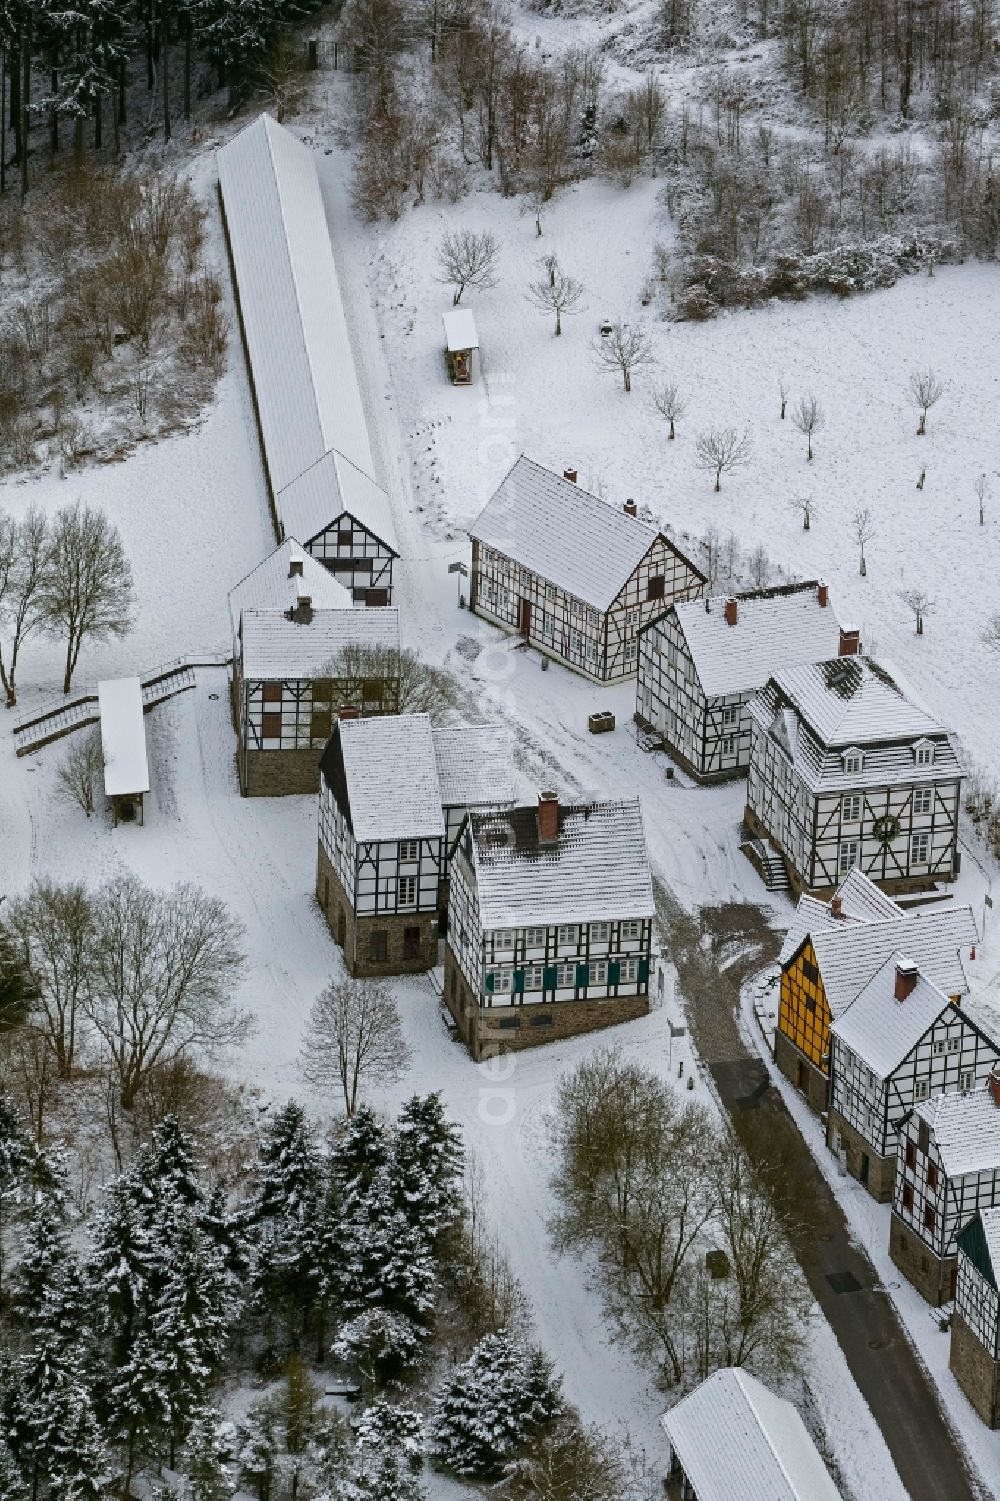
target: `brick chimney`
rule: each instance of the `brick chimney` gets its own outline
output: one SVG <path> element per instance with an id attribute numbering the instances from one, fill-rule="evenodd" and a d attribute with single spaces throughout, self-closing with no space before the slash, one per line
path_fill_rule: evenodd
<path id="1" fill-rule="evenodd" d="M 730 598 L 726 600 L 724 611 L 724 617 L 728 626 L 736 626 L 738 621 L 738 601 L 734 598 Z"/>
<path id="2" fill-rule="evenodd" d="M 637 517 L 637 504 L 634 499 L 630 498 L 624 502 L 624 513 L 632 517 Z"/>
<path id="3" fill-rule="evenodd" d="M 829 594 L 828 585 L 825 580 L 819 580 L 817 587 L 817 601 L 819 606 L 823 608 L 827 608 L 829 601 Z"/>
<path id="4" fill-rule="evenodd" d="M 1000 1108 L 1000 1064 L 995 1063 L 987 1080 L 987 1084 L 995 1107 Z"/>
<path id="5" fill-rule="evenodd" d="M 299 594 L 297 604 L 292 613 L 292 617 L 296 624 L 305 625 L 311 624 L 313 619 L 312 600 L 310 595 Z"/>
<path id="6" fill-rule="evenodd" d="M 537 812 L 537 826 L 539 843 L 543 845 L 552 845 L 558 841 L 560 807 L 558 793 L 551 791 L 544 791 L 539 794 Z"/>
<path id="7" fill-rule="evenodd" d="M 289 578 L 302 577 L 304 569 L 304 559 L 300 557 L 291 557 L 289 563 Z"/>
<path id="8" fill-rule="evenodd" d="M 901 959 L 896 962 L 895 973 L 894 994 L 896 1001 L 904 1001 L 912 992 L 916 985 L 919 974 L 917 966 L 911 961 Z"/>
<path id="9" fill-rule="evenodd" d="M 832 916 L 838 919 L 842 919 L 844 915 L 842 907 L 842 898 L 838 895 L 831 897 L 830 908 Z"/>
<path id="10" fill-rule="evenodd" d="M 573 467 L 566 467 L 563 475 L 564 479 L 572 483 L 577 483 L 578 473 L 577 469 Z"/>
<path id="11" fill-rule="evenodd" d="M 840 657 L 856 655 L 860 652 L 860 633 L 857 628 L 841 626 L 838 653 Z"/>

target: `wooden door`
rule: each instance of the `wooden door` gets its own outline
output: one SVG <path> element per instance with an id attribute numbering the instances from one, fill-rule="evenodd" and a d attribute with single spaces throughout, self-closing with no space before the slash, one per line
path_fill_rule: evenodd
<path id="1" fill-rule="evenodd" d="M 527 639 L 530 635 L 532 608 L 531 601 L 527 599 L 520 599 L 519 624 L 519 633 Z"/>

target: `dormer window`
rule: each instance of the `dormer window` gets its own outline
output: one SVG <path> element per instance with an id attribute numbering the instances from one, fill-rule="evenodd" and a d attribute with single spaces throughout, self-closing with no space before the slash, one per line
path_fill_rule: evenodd
<path id="1" fill-rule="evenodd" d="M 863 753 L 858 748 L 849 748 L 842 753 L 842 762 L 844 774 L 849 775 L 857 775 L 862 772 L 864 763 Z"/>
<path id="2" fill-rule="evenodd" d="M 932 742 L 925 740 L 917 743 L 914 747 L 914 756 L 915 764 L 919 766 L 931 765 L 934 761 L 935 748 Z"/>

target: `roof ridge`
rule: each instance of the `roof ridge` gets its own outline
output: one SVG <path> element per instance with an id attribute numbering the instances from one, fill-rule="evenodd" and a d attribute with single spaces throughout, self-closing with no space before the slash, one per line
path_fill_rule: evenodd
<path id="1" fill-rule="evenodd" d="M 786 1402 L 796 1417 L 801 1418 L 793 1403 L 773 1392 L 757 1379 L 741 1368 L 735 1367 L 736 1376 L 757 1419 L 759 1429 L 776 1463 L 788 1486 L 790 1494 L 804 1501 L 797 1485 L 776 1447 L 755 1400 L 753 1392 L 745 1383 L 748 1376 L 771 1397 L 780 1402 Z"/>

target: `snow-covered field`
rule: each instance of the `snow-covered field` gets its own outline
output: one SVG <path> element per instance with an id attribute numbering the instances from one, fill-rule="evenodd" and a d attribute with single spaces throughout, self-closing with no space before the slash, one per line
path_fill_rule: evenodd
<path id="1" fill-rule="evenodd" d="M 570 791 L 639 792 L 655 869 L 686 905 L 768 896 L 735 847 L 743 788 L 666 787 L 663 757 L 642 754 L 630 729 L 631 689 L 601 690 L 537 661 L 458 609 L 448 563 L 468 556 L 463 530 L 521 450 L 558 469 L 569 463 L 617 504 L 631 495 L 681 532 L 736 531 L 745 549 L 763 542 L 775 564 L 829 580 L 839 609 L 960 734 L 971 755 L 999 772 L 1000 660 L 984 660 L 977 633 L 997 599 L 1000 527 L 988 508 L 986 528 L 977 525 L 972 482 L 983 470 L 995 476 L 1000 282 L 993 267 L 961 266 L 852 303 L 818 300 L 687 326 L 648 320 L 661 368 L 638 375 L 631 396 L 595 368 L 590 346 L 601 316 L 646 316 L 638 304 L 652 238 L 670 238 L 649 181 L 623 192 L 592 182 L 564 194 L 547 217 L 542 241 L 515 204 L 494 195 L 416 210 L 394 226 L 360 227 L 347 211 L 345 158 L 319 157 L 382 466 L 403 543 L 399 598 L 408 639 L 437 660 L 451 653 L 471 687 L 518 727 L 527 792 L 542 773 Z M 257 1031 L 230 1068 L 276 1097 L 300 1090 L 297 1056 L 308 1006 L 340 961 L 312 897 L 316 828 L 310 799 L 239 800 L 224 672 L 201 671 L 196 689 L 148 716 L 153 788 L 145 828 L 111 828 L 54 799 L 54 775 L 64 744 L 15 762 L 8 715 L 0 723 L 0 893 L 44 873 L 93 881 L 125 865 L 153 883 L 192 878 L 226 900 L 247 925 L 250 966 L 239 1000 L 255 1014 Z M 225 593 L 272 545 L 242 354 L 237 339 L 215 408 L 197 432 L 140 450 L 121 466 L 0 486 L 0 504 L 15 512 L 34 501 L 50 509 L 79 495 L 106 508 L 121 528 L 136 574 L 139 611 L 131 638 L 84 652 L 80 682 L 227 645 Z M 400 1089 L 439 1088 L 485 1169 L 489 1206 L 533 1302 L 539 1331 L 587 1420 L 626 1424 L 637 1442 L 661 1459 L 660 1397 L 631 1353 L 613 1338 L 578 1264 L 554 1261 L 545 1227 L 551 1209 L 544 1118 L 558 1073 L 594 1044 L 586 1039 L 477 1069 L 447 1036 L 430 983 L 409 980 L 398 987 L 414 1062 Z M 434 248 L 443 228 L 454 223 L 493 228 L 504 242 L 501 285 L 469 300 L 480 326 L 486 378 L 469 391 L 450 388 L 442 371 L 440 316 L 451 296 L 435 279 Z M 903 1491 L 828 1327 L 817 1321 L 806 1370 L 854 1496 L 894 1501 Z M 587 308 L 558 339 L 522 294 L 540 253 L 554 250 L 588 289 Z M 755 457 L 716 494 L 694 463 L 694 434 L 702 425 L 750 425 Z M 802 437 L 777 415 L 780 377 L 794 395 L 815 392 L 829 417 L 809 466 Z M 23 707 L 31 708 L 58 687 L 59 648 L 32 640 L 23 657 Z M 909 369 L 932 363 L 950 383 L 920 440 L 906 391 Z M 618 1031 L 623 1047 L 666 1068 L 668 1009 Z M 648 400 L 654 379 L 677 380 L 690 400 L 676 443 L 668 443 Z M 850 515 L 867 504 L 878 518 L 866 579 L 859 578 Z M 938 604 L 921 639 L 897 598 L 900 587 L 925 585 Z M 586 712 L 606 705 L 618 713 L 619 731 L 594 740 L 584 734 Z M 962 895 L 978 904 L 994 871 L 967 864 Z M 786 502 L 808 490 L 819 512 L 809 534 Z M 987 942 L 981 970 L 983 997 L 994 988 L 998 945 Z M 977 1444 L 976 1457 L 1000 1484 L 998 1455 Z"/>

